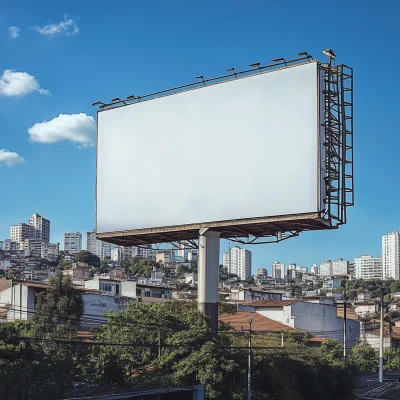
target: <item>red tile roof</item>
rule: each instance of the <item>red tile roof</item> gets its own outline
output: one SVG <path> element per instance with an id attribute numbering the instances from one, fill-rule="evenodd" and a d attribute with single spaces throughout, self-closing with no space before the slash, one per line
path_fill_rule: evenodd
<path id="1" fill-rule="evenodd" d="M 249 319 L 253 320 L 252 321 L 252 329 L 256 331 L 271 331 L 275 332 L 280 331 L 296 330 L 295 329 L 276 321 L 275 321 L 255 312 L 238 312 L 235 314 L 223 314 L 219 315 L 219 320 L 224 322 L 232 326 L 236 330 L 247 329 L 249 328 Z"/>
<path id="2" fill-rule="evenodd" d="M 247 302 L 245 304 L 246 306 L 259 307 L 281 307 L 290 305 L 295 303 L 299 300 L 257 300 L 259 301 Z"/>

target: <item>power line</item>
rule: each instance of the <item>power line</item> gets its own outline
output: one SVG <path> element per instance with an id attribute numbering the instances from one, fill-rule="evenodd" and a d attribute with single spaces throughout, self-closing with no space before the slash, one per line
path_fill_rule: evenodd
<path id="1" fill-rule="evenodd" d="M 168 331 L 179 331 L 183 329 L 168 327 L 161 327 L 157 325 L 138 325 L 127 321 L 121 322 L 108 321 L 107 317 L 99 318 L 101 316 L 94 314 L 88 314 L 84 313 L 80 319 L 76 317 L 68 316 L 58 316 L 28 309 L 29 308 L 21 305 L 22 311 L 19 306 L 8 309 L 12 311 L 29 314 L 38 314 L 65 320 L 74 320 L 79 321 L 84 320 L 90 322 L 99 322 L 105 324 L 117 325 L 119 326 L 123 325 L 138 329 L 152 329 L 156 330 L 158 329 Z M 336 333 L 342 333 L 344 329 L 339 329 L 335 330 L 315 331 L 305 331 L 305 334 L 308 333 L 315 335 L 331 334 Z M 281 335 L 281 331 L 256 330 L 252 330 L 252 333 L 256 334 Z M 241 334 L 244 332 L 248 332 L 248 329 L 243 329 L 243 331 L 228 331 L 220 330 L 221 333 L 228 334 Z M 289 337 L 295 336 L 299 336 L 303 333 L 294 331 L 290 331 L 290 333 L 287 333 Z M 365 331 L 375 330 L 375 328 L 370 328 Z M 210 329 L 206 329 L 204 331 L 206 332 Z M 121 314 L 114 314 L 117 316 Z M 295 327 L 290 329 L 296 329 Z"/>

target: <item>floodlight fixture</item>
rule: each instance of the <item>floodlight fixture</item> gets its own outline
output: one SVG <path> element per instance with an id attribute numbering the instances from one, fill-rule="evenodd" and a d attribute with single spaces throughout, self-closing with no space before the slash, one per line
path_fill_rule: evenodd
<path id="1" fill-rule="evenodd" d="M 309 63 L 312 58 L 313 58 L 312 55 L 311 55 L 306 51 L 300 51 L 302 52 L 298 52 L 298 56 L 303 57 L 301 56 L 305 56 L 309 61 Z"/>
<path id="2" fill-rule="evenodd" d="M 92 106 L 103 106 L 106 104 L 100 101 L 95 101 L 97 102 L 92 103 Z"/>
<path id="3" fill-rule="evenodd" d="M 278 58 L 277 58 L 270 60 L 273 62 L 281 62 L 279 63 L 283 62 L 285 65 L 286 67 L 287 65 L 286 60 L 282 57 Z"/>
<path id="4" fill-rule="evenodd" d="M 237 79 L 237 72 L 236 74 L 235 69 L 234 67 L 230 67 L 229 69 L 228 67 L 226 71 L 228 72 L 232 72 L 235 76 Z"/>
<path id="5" fill-rule="evenodd" d="M 258 62 L 254 63 L 248 65 L 253 68 L 258 68 L 261 72 L 260 63 L 261 62 Z"/>
<path id="6" fill-rule="evenodd" d="M 131 96 L 127 96 L 127 100 L 132 100 L 136 99 L 136 96 L 134 95 L 129 95 Z"/>
<path id="7" fill-rule="evenodd" d="M 116 103 L 121 102 L 123 101 L 119 98 L 113 98 L 112 100 L 111 98 L 111 103 Z"/>
<path id="8" fill-rule="evenodd" d="M 324 50 L 321 52 L 327 56 L 329 60 L 333 60 L 336 59 L 336 55 L 332 49 L 328 48 Z"/>
<path id="9" fill-rule="evenodd" d="M 197 79 L 201 79 L 203 83 L 203 85 L 205 85 L 204 76 L 203 75 L 200 75 L 195 77 Z"/>
<path id="10" fill-rule="evenodd" d="M 328 61 L 330 67 L 333 61 L 336 59 L 336 55 L 334 51 L 330 48 L 328 48 L 322 51 L 322 53 L 326 55 L 328 57 Z"/>

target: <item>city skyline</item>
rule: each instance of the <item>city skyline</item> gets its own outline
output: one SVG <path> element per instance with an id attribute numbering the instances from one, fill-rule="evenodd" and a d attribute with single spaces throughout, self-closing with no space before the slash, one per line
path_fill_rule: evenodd
<path id="1" fill-rule="evenodd" d="M 5 56 L 1 65 L 2 83 L 18 77 L 23 78 L 23 86 L 1 88 L 2 122 L 2 139 L 0 145 L 1 172 L 4 186 L 12 189 L 12 196 L 3 196 L 1 202 L 0 229 L 0 237 L 6 239 L 9 226 L 23 220 L 31 209 L 39 210 L 52 221 L 52 242 L 63 243 L 63 233 L 72 231 L 87 232 L 94 226 L 95 136 L 95 111 L 90 104 L 98 100 L 108 101 L 115 96 L 147 93 L 191 81 L 199 74 L 209 77 L 224 73 L 227 67 L 244 68 L 255 61 L 265 63 L 276 57 L 292 57 L 304 49 L 318 59 L 325 60 L 320 50 L 330 47 L 336 51 L 338 61 L 351 65 L 355 72 L 355 109 L 357 115 L 355 129 L 355 181 L 356 185 L 355 208 L 348 211 L 348 224 L 336 231 L 306 232 L 297 237 L 275 245 L 246 247 L 253 252 L 253 267 L 270 266 L 274 260 L 308 266 L 339 258 L 351 260 L 364 254 L 381 255 L 381 236 L 398 229 L 397 199 L 400 189 L 391 183 L 389 171 L 395 170 L 400 137 L 391 133 L 397 128 L 395 90 L 391 72 L 399 55 L 392 49 L 399 30 L 396 18 L 398 5 L 381 7 L 376 4 L 342 3 L 347 15 L 342 16 L 341 5 L 331 11 L 330 18 L 338 22 L 335 30 L 326 31 L 326 14 L 315 0 L 301 5 L 293 1 L 289 7 L 313 19 L 314 24 L 305 24 L 303 19 L 291 17 L 286 4 L 260 4 L 256 7 L 246 7 L 232 3 L 205 4 L 193 18 L 190 5 L 182 3 L 177 13 L 165 4 L 122 5 L 117 11 L 101 0 L 96 5 L 96 19 L 121 33 L 117 40 L 111 40 L 108 33 L 92 26 L 92 6 L 73 0 L 67 4 L 33 5 L 28 1 L 3 5 L 0 29 L 0 40 Z M 157 20 L 157 27 L 140 40 L 134 39 L 130 27 L 133 19 L 137 30 L 146 30 L 147 20 Z M 391 54 L 391 58 L 373 57 L 364 59 L 376 42 L 381 54 Z M 104 79 L 118 60 L 119 73 L 114 79 Z M 10 36 L 7 30 L 11 26 L 19 27 L 18 35 Z M 282 26 L 289 21 L 292 34 L 282 33 Z M 392 188 L 391 196 L 380 195 L 389 184 Z M 221 240 L 221 254 L 228 249 L 228 242 Z M 67 29 L 62 23 L 65 18 L 72 21 Z M 377 19 L 385 21 L 378 29 L 375 23 Z M 38 176 L 43 183 L 52 183 L 46 187 L 38 184 Z M 55 27 L 51 31 L 31 27 Z M 316 31 L 324 31 L 325 35 L 315 35 Z M 386 100 L 381 102 L 374 100 L 378 96 Z M 386 120 L 382 130 L 381 118 Z M 180 185 L 177 177 L 174 185 Z"/>
<path id="2" fill-rule="evenodd" d="M 250 265 L 250 274 L 247 272 L 242 274 L 247 278 L 248 275 L 257 275 L 256 270 L 265 268 L 270 276 L 274 277 L 274 264 L 281 264 L 283 267 L 283 274 L 286 274 L 291 265 L 297 265 L 298 267 L 307 269 L 307 272 L 311 272 L 316 265 L 321 276 L 329 276 L 344 275 L 343 271 L 349 268 L 349 262 L 357 263 L 366 258 L 380 259 L 384 265 L 385 256 L 390 267 L 390 273 L 386 271 L 384 267 L 382 269 L 382 275 L 386 279 L 395 278 L 396 280 L 400 273 L 400 232 L 394 231 L 381 236 L 381 253 L 377 254 L 367 253 L 350 258 L 346 260 L 339 256 L 335 261 L 325 258 L 322 262 L 316 261 L 309 265 L 301 265 L 301 263 L 295 262 L 296 256 L 291 256 L 292 261 L 288 263 L 279 261 L 274 261 L 268 264 L 257 265 L 252 262 L 252 252 L 247 247 L 251 248 L 256 246 L 238 245 L 230 241 L 225 240 L 228 244 L 228 248 L 226 252 L 221 245 L 220 256 L 220 264 L 227 266 L 225 258 L 229 252 L 233 252 L 238 249 L 245 253 L 249 253 Z M 62 242 L 53 242 L 62 246 L 58 249 L 67 251 L 72 255 L 81 250 L 87 250 L 97 255 L 103 260 L 106 256 L 113 260 L 112 251 L 113 247 L 110 243 L 103 242 L 95 238 L 95 231 L 85 231 L 83 236 L 79 231 L 64 232 Z M 10 226 L 9 231 L 9 237 L 0 240 L 0 242 L 6 240 L 10 240 L 17 243 L 22 247 L 27 246 L 26 240 L 35 240 L 49 242 L 50 238 L 50 220 L 35 212 L 29 219 L 29 224 L 22 222 Z M 184 246 L 180 241 L 175 248 L 172 244 L 169 244 L 176 255 L 185 258 L 184 254 L 190 253 L 192 249 Z M 125 248 L 132 253 L 132 256 L 137 255 L 147 257 L 141 249 L 132 250 L 136 246 L 128 246 Z M 42 225 L 44 220 L 46 234 L 44 240 L 42 240 L 42 230 L 37 228 Z M 388 240 L 391 240 L 389 254 L 387 249 Z M 388 254 L 392 255 L 395 257 L 389 260 Z"/>

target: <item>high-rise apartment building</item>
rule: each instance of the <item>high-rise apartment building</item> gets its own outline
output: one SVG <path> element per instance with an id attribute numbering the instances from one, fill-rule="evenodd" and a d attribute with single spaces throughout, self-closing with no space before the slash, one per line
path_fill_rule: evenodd
<path id="1" fill-rule="evenodd" d="M 69 232 L 64 234 L 64 251 L 70 254 L 74 255 L 78 253 L 78 252 L 82 250 L 82 234 L 79 232 Z"/>
<path id="2" fill-rule="evenodd" d="M 41 245 L 41 258 L 50 261 L 57 261 L 57 260 L 59 256 L 59 243 L 55 244 L 42 242 Z"/>
<path id="3" fill-rule="evenodd" d="M 349 262 L 346 260 L 341 259 L 343 258 L 337 258 L 339 259 L 334 261 L 328 260 L 321 264 L 319 268 L 319 272 L 321 277 L 342 276 L 347 276 L 349 271 Z"/>
<path id="4" fill-rule="evenodd" d="M 43 242 L 39 239 L 33 238 L 26 238 L 20 245 L 20 250 L 25 250 L 25 254 L 31 257 L 41 258 L 41 254 L 42 244 L 47 242 Z"/>
<path id="5" fill-rule="evenodd" d="M 320 274 L 319 273 L 319 268 L 315 263 L 311 268 L 311 269 L 310 273 L 316 275 Z"/>
<path id="6" fill-rule="evenodd" d="M 356 278 L 367 279 L 382 279 L 382 257 L 374 257 L 370 255 L 365 255 L 367 256 L 362 256 L 354 259 L 355 275 Z"/>
<path id="7" fill-rule="evenodd" d="M 152 258 L 156 258 L 156 249 L 153 248 L 152 245 L 144 245 L 139 247 L 135 246 L 129 246 L 125 247 L 121 246 L 115 247 L 111 249 L 111 261 L 123 261 L 127 263 L 130 263 L 133 257 Z M 172 251 L 174 250 L 169 250 Z"/>
<path id="8" fill-rule="evenodd" d="M 50 239 L 50 220 L 47 219 L 43 217 L 36 213 L 34 213 L 29 219 L 29 225 L 30 225 L 35 228 L 34 238 L 37 239 L 41 240 L 42 242 L 49 243 Z"/>
<path id="9" fill-rule="evenodd" d="M 188 254 L 191 250 L 187 243 L 184 241 L 180 241 L 178 245 L 178 250 L 177 254 L 178 256 L 183 258 L 184 261 L 188 260 Z"/>
<path id="10" fill-rule="evenodd" d="M 123 248 L 122 246 L 118 246 L 111 249 L 111 261 L 119 262 L 122 261 L 123 253 Z"/>
<path id="11" fill-rule="evenodd" d="M 392 232 L 386 235 L 382 236 L 382 254 L 383 272 L 382 279 L 388 279 L 392 278 L 397 280 L 400 279 L 400 232 Z"/>
<path id="12" fill-rule="evenodd" d="M 35 229 L 31 225 L 24 223 L 20 223 L 10 227 L 10 240 L 17 243 L 22 244 L 26 238 L 27 239 L 35 238 Z"/>
<path id="13" fill-rule="evenodd" d="M 255 275 L 260 276 L 264 276 L 268 275 L 268 272 L 266 268 L 262 267 L 260 267 L 259 269 L 258 267 L 257 274 Z"/>
<path id="14" fill-rule="evenodd" d="M 229 274 L 236 274 L 242 280 L 246 280 L 251 274 L 251 263 L 252 265 L 251 251 L 246 249 L 242 249 L 237 246 L 232 248 L 223 254 L 223 266 L 227 268 Z"/>
<path id="15" fill-rule="evenodd" d="M 112 246 L 111 244 L 97 239 L 96 237 L 96 233 L 97 232 L 93 231 L 91 232 L 87 232 L 87 244 L 86 249 L 93 254 L 97 255 L 100 259 L 101 261 L 105 259 L 106 258 L 111 258 L 111 252 Z"/>
<path id="16" fill-rule="evenodd" d="M 6 251 L 15 251 L 20 250 L 20 246 L 21 246 L 19 242 L 14 241 L 10 239 L 6 239 L 4 240 L 3 241 L 3 250 Z"/>
<path id="17" fill-rule="evenodd" d="M 279 262 L 274 262 L 272 265 L 272 278 L 277 279 L 284 279 L 285 275 L 285 266 L 283 263 Z"/>

